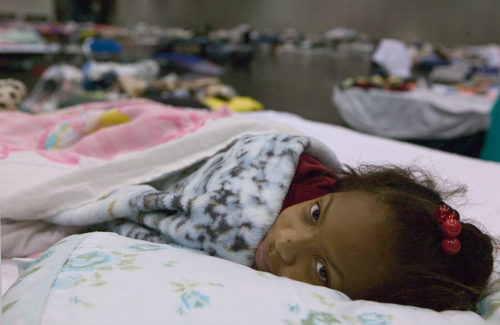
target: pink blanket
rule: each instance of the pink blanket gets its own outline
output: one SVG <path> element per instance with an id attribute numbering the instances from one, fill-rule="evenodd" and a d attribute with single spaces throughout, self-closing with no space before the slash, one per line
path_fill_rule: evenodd
<path id="1" fill-rule="evenodd" d="M 214 112 L 198 110 L 176 108 L 152 101 L 140 99 L 83 104 L 44 115 L 32 115 L 20 112 L 5 111 L 0 113 L 0 159 L 5 159 L 10 152 L 27 150 L 34 151 L 39 155 L 51 160 L 67 164 L 78 164 L 80 155 L 108 160 L 120 154 L 143 150 L 180 137 L 201 127 L 209 120 L 230 116 L 230 111 L 225 109 Z"/>

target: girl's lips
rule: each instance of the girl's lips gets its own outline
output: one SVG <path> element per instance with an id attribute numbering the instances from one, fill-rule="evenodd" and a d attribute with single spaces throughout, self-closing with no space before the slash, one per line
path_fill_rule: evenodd
<path id="1" fill-rule="evenodd" d="M 257 269 L 261 271 L 270 272 L 270 270 L 266 260 L 267 246 L 266 241 L 264 238 L 259 244 L 256 250 L 255 255 L 255 262 Z"/>

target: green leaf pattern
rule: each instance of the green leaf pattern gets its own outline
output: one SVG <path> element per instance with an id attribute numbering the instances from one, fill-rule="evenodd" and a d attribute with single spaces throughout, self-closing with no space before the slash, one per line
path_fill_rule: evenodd
<path id="1" fill-rule="evenodd" d="M 298 325 L 343 324 L 351 324 L 384 325 L 390 325 L 393 318 L 393 316 L 374 312 L 367 312 L 356 315 L 339 315 L 335 311 L 335 303 L 323 295 L 316 293 L 312 293 L 313 298 L 321 304 L 325 306 L 324 310 L 301 308 L 298 303 L 289 303 L 285 305 L 286 310 L 294 316 L 283 320 L 283 323 L 289 325 Z"/>
<path id="2" fill-rule="evenodd" d="M 173 288 L 173 292 L 178 293 L 180 302 L 177 306 L 176 312 L 181 315 L 189 315 L 189 312 L 194 309 L 200 309 L 210 305 L 210 296 L 202 292 L 202 288 L 198 288 L 203 286 L 218 287 L 223 287 L 223 284 L 219 283 L 201 283 L 195 280 L 185 280 L 182 282 L 171 282 Z"/>
<path id="3" fill-rule="evenodd" d="M 17 299 L 13 301 L 4 305 L 2 308 L 2 314 L 6 313 L 9 310 L 19 301 Z"/>

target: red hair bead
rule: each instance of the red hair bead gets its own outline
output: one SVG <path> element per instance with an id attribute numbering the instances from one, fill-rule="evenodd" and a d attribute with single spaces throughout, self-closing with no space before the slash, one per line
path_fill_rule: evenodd
<path id="1" fill-rule="evenodd" d="M 444 221 L 441 227 L 444 235 L 449 238 L 452 238 L 458 236 L 461 230 L 461 226 L 459 221 L 455 219 L 449 219 L 445 221 Z"/>
<path id="2" fill-rule="evenodd" d="M 453 255 L 459 252 L 461 248 L 461 245 L 459 240 L 455 237 L 453 238 L 444 238 L 442 241 L 441 245 L 444 252 L 448 254 Z"/>
<path id="3" fill-rule="evenodd" d="M 435 218 L 438 223 L 442 223 L 447 220 L 452 219 L 454 219 L 459 220 L 460 218 L 458 212 L 450 207 L 446 204 L 443 203 L 438 206 L 435 210 L 434 215 L 435 213 Z"/>
<path id="4" fill-rule="evenodd" d="M 434 214 L 436 221 L 441 225 L 441 229 L 445 237 L 441 243 L 442 248 L 444 252 L 451 255 L 455 254 L 459 252 L 461 248 L 461 243 L 457 237 L 460 233 L 461 229 L 461 226 L 459 221 L 460 217 L 458 212 L 450 207 L 446 204 L 442 203 L 435 208 Z"/>

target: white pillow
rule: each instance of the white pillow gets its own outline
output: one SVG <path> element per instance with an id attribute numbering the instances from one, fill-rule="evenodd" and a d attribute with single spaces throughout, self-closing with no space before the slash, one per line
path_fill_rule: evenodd
<path id="1" fill-rule="evenodd" d="M 228 261 L 180 248 L 131 239 L 111 233 L 96 233 L 69 236 L 53 246 L 31 264 L 3 297 L 3 324 L 120 324 L 331 324 L 335 323 L 350 324 L 485 324 L 484 320 L 475 312 L 446 311 L 440 312 L 412 307 L 366 301 L 351 301 L 345 294 L 323 287 L 315 286 L 262 272 Z M 488 319 L 494 323 L 498 318 L 498 309 Z"/>

